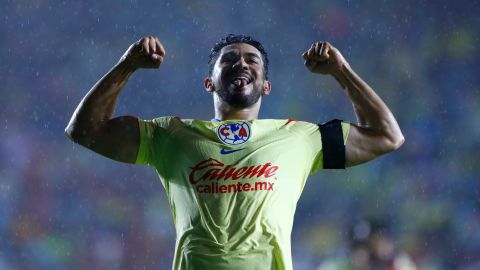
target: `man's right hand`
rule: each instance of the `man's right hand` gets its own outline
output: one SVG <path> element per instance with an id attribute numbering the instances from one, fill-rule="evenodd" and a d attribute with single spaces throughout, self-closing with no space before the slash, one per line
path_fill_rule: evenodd
<path id="1" fill-rule="evenodd" d="M 165 51 L 158 38 L 151 36 L 147 36 L 132 44 L 121 58 L 119 63 L 114 66 L 109 72 L 96 83 L 79 104 L 65 130 L 66 135 L 73 141 L 109 158 L 120 161 L 130 163 L 135 163 L 140 141 L 138 118 L 133 116 L 124 116 L 112 118 L 116 103 L 117 98 L 122 88 L 136 69 L 141 68 L 158 68 L 163 61 L 165 55 Z"/>
<path id="2" fill-rule="evenodd" d="M 142 68 L 158 68 L 164 60 L 165 54 L 165 50 L 157 37 L 153 36 L 147 36 L 142 38 L 138 41 L 132 44 L 121 58 L 120 61 L 128 63 L 131 67 L 135 69 Z"/>

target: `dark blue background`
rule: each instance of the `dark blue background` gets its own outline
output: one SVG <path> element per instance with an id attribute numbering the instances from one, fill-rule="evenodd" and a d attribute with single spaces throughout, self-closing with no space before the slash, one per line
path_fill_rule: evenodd
<path id="1" fill-rule="evenodd" d="M 479 19 L 480 3 L 476 1 L 327 1 L 103 1 L 7 1 L 1 3 L 0 52 L 0 269 L 170 269 L 174 249 L 175 232 L 164 190 L 154 171 L 147 167 L 122 164 L 106 159 L 68 141 L 63 132 L 72 112 L 91 86 L 113 66 L 129 45 L 144 35 L 158 35 L 168 54 L 159 70 L 141 70 L 133 76 L 119 98 L 116 115 L 132 114 L 147 119 L 167 114 L 187 118 L 211 119 L 213 115 L 212 97 L 203 90 L 203 80 L 208 71 L 207 58 L 212 45 L 227 33 L 251 34 L 262 42 L 270 55 L 271 95 L 263 99 L 261 118 L 293 118 L 314 122 L 324 122 L 337 117 L 355 122 L 352 105 L 333 78 L 310 74 L 304 66 L 301 54 L 314 41 L 327 40 L 340 49 L 352 66 L 380 95 L 395 114 L 407 140 L 400 150 L 369 163 L 343 171 L 319 172 L 310 178 L 298 206 L 292 239 L 292 250 L 295 269 L 314 269 L 325 260 L 342 254 L 347 249 L 349 228 L 360 218 L 367 217 L 382 220 L 387 224 L 396 249 L 407 252 L 420 269 L 467 269 L 480 261 L 479 147 L 480 143 Z"/>

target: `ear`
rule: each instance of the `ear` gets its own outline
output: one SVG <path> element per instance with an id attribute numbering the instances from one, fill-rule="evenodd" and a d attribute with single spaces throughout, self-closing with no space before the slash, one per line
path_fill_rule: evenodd
<path id="1" fill-rule="evenodd" d="M 204 81 L 204 86 L 206 91 L 210 93 L 211 93 L 215 91 L 215 87 L 213 83 L 213 82 L 210 77 L 206 77 Z"/>
<path id="2" fill-rule="evenodd" d="M 266 80 L 264 82 L 262 93 L 262 95 L 269 95 L 271 90 L 271 85 L 270 81 Z"/>

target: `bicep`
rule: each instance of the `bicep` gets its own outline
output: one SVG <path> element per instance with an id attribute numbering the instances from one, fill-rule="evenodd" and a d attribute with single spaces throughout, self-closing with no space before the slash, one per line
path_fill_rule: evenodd
<path id="1" fill-rule="evenodd" d="M 345 148 L 346 166 L 349 167 L 364 163 L 373 159 L 381 155 L 391 151 L 391 143 L 386 137 L 371 129 L 353 124 L 351 125 L 349 133 Z"/>
<path id="2" fill-rule="evenodd" d="M 136 160 L 140 142 L 140 133 L 139 129 L 138 118 L 131 116 L 122 116 L 104 121 L 98 126 L 90 140 L 89 145 L 85 145 L 85 146 L 102 155 L 115 160 L 127 163 L 135 163 Z"/>

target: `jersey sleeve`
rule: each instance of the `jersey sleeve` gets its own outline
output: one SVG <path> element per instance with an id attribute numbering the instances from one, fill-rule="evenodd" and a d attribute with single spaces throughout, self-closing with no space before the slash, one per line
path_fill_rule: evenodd
<path id="1" fill-rule="evenodd" d="M 325 149 L 324 143 L 329 143 L 325 141 L 327 140 L 322 140 L 322 136 L 318 124 L 315 133 L 309 133 L 309 141 L 313 148 L 311 148 L 314 152 L 315 157 L 311 169 L 310 174 L 315 173 L 319 169 L 327 169 L 324 163 L 324 159 Z M 350 123 L 341 120 L 341 129 L 342 135 L 343 145 L 346 145 L 350 128 Z"/>
<path id="2" fill-rule="evenodd" d="M 163 144 L 167 139 L 169 135 L 169 127 L 170 121 L 173 117 L 161 117 L 151 120 L 145 120 L 139 119 L 140 142 L 136 160 L 135 164 L 146 164 L 151 165 L 156 162 L 159 156 L 161 157 L 161 149 L 163 148 Z"/>

